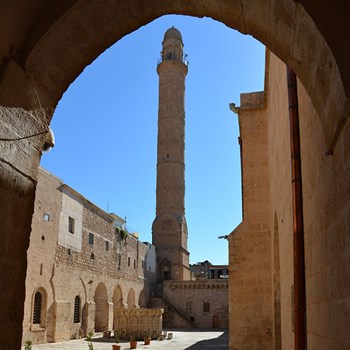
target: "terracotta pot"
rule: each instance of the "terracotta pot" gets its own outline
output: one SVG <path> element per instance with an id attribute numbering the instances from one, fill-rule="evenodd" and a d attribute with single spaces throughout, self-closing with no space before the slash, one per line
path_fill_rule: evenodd
<path id="1" fill-rule="evenodd" d="M 120 350 L 121 349 L 121 345 L 119 345 L 113 344 L 112 346 L 112 350 Z"/>
<path id="2" fill-rule="evenodd" d="M 134 341 L 130 341 L 130 349 L 136 349 L 137 347 L 137 341 L 136 340 Z"/>
<path id="3" fill-rule="evenodd" d="M 145 337 L 144 340 L 144 345 L 149 345 L 151 340 L 151 338 L 149 337 Z"/>

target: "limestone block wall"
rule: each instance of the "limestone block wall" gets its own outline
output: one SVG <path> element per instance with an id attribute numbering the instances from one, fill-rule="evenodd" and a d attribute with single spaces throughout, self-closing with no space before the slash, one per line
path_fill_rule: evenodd
<path id="1" fill-rule="evenodd" d="M 347 121 L 343 130 L 338 136 L 332 155 L 325 155 L 330 146 L 325 135 L 320 118 L 303 86 L 299 84 L 298 92 L 302 141 L 301 146 L 303 187 L 306 275 L 307 318 L 308 343 L 309 349 L 345 349 L 350 347 L 350 334 L 349 330 L 350 318 L 350 228 L 349 224 L 350 212 L 350 127 Z"/>
<path id="2" fill-rule="evenodd" d="M 348 237 L 349 199 L 347 186 L 349 175 L 348 159 L 349 155 L 349 127 L 345 128 L 339 136 L 333 155 L 327 156 L 326 153 L 330 145 L 322 127 L 321 121 L 313 105 L 302 84 L 298 81 L 299 116 L 300 122 L 303 195 L 306 290 L 307 343 L 309 349 L 346 349 L 350 343 L 350 337 L 346 326 L 350 321 L 350 269 L 349 241 Z M 274 242 L 275 252 L 279 254 L 280 272 L 280 311 L 282 348 L 294 348 L 293 317 L 293 233 L 291 191 L 289 131 L 286 72 L 285 64 L 271 54 L 269 60 L 269 88 L 268 99 L 269 121 L 269 174 L 271 186 L 271 220 L 274 224 L 275 237 L 279 242 Z"/>
<path id="3" fill-rule="evenodd" d="M 285 64 L 267 51 L 265 86 L 264 96 L 256 93 L 242 95 L 239 113 L 242 148 L 244 219 L 229 237 L 230 259 L 230 349 L 292 349 L 294 345 L 293 308 L 293 218 L 291 177 L 290 142 L 286 73 Z M 342 132 L 337 133 L 335 127 L 333 134 L 334 144 L 331 154 L 327 154 L 330 144 L 329 130 L 325 133 L 324 126 L 303 86 L 298 80 L 298 87 L 303 193 L 304 234 L 305 250 L 307 341 L 308 349 L 346 349 L 350 343 L 350 337 L 347 326 L 350 322 L 350 267 L 349 222 L 350 203 L 348 183 L 349 173 L 349 139 L 350 128 L 346 123 Z"/>
<path id="4" fill-rule="evenodd" d="M 254 93 L 241 95 L 241 106 L 239 110 L 240 139 L 241 151 L 242 175 L 243 221 L 229 236 L 229 269 L 230 327 L 230 349 L 273 349 L 273 311 L 271 295 L 272 291 L 271 240 L 270 206 L 268 174 L 268 153 L 267 124 L 268 120 L 264 107 L 265 96 L 263 92 Z"/>
<path id="5" fill-rule="evenodd" d="M 223 329 L 228 328 L 228 281 L 223 279 L 212 280 L 186 281 L 179 282 L 171 281 L 163 281 L 163 298 L 173 306 L 168 308 L 165 302 L 164 326 L 168 328 L 188 328 L 189 324 L 185 318 L 191 321 L 195 327 L 204 329 L 221 328 Z M 174 308 L 179 312 L 174 312 Z"/>
<path id="6" fill-rule="evenodd" d="M 26 284 L 25 313 L 23 323 L 23 340 L 31 339 L 37 343 L 52 341 L 54 337 L 52 325 L 50 321 L 55 313 L 55 307 L 53 306 L 54 298 L 52 291 L 52 286 L 50 281 L 53 275 L 55 267 L 55 250 L 57 245 L 60 215 L 61 202 L 62 194 L 57 189 L 61 184 L 60 180 L 43 169 L 39 172 L 35 208 L 32 223 L 32 231 L 28 253 L 28 266 Z M 43 302 L 47 311 L 43 316 L 42 325 L 32 325 L 32 318 L 35 293 L 39 290 L 43 290 L 45 298 Z M 45 193 L 45 196 L 40 194 Z"/>
<path id="7" fill-rule="evenodd" d="M 293 329 L 293 307 L 292 303 L 293 293 L 293 220 L 291 170 L 290 139 L 286 71 L 286 65 L 275 56 L 267 52 L 267 59 L 266 82 L 267 98 L 268 130 L 269 140 L 268 144 L 269 160 L 269 180 L 272 185 L 270 189 L 271 206 L 269 217 L 273 230 L 272 239 L 273 262 L 274 270 L 273 274 L 274 280 L 273 298 L 275 311 L 274 324 L 274 330 L 277 335 L 274 342 L 283 344 L 283 348 L 294 348 Z"/>
<path id="8" fill-rule="evenodd" d="M 98 331 L 113 330 L 116 312 L 122 309 L 134 309 L 147 306 L 155 278 L 155 272 L 147 268 L 147 260 L 151 267 L 155 265 L 154 246 L 141 242 L 129 233 L 124 240 L 115 230 L 113 217 L 94 205 L 54 176 L 40 168 L 30 248 L 28 252 L 29 265 L 26 286 L 27 295 L 25 307 L 25 318 L 23 324 L 23 342 L 29 339 L 35 343 L 52 342 L 78 338 L 85 335 L 91 330 Z M 67 230 L 67 220 L 62 221 L 62 213 L 63 197 L 69 197 L 69 205 L 64 207 L 65 218 L 74 217 L 77 212 L 81 212 L 81 234 L 74 237 L 75 245 L 68 239 L 59 242 L 59 237 L 64 231 L 64 235 L 76 235 Z M 42 294 L 40 324 L 34 323 L 34 298 L 38 291 Z"/>

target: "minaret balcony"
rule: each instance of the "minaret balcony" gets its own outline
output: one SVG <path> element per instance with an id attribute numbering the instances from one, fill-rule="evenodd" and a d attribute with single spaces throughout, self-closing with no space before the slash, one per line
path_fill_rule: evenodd
<path id="1" fill-rule="evenodd" d="M 186 66 L 190 65 L 189 64 L 189 62 L 187 58 L 187 53 L 180 58 L 173 55 L 167 55 L 167 57 L 162 57 L 158 60 L 157 65 L 157 66 L 161 64 L 162 62 L 167 61 L 174 61 L 183 63 Z"/>

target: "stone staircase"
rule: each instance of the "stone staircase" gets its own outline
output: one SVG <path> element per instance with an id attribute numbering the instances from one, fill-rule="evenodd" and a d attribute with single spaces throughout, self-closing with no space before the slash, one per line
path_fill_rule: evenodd
<path id="1" fill-rule="evenodd" d="M 173 312 L 175 314 L 185 321 L 185 322 L 189 328 L 197 328 L 193 319 L 183 311 L 173 304 L 170 300 L 166 298 L 163 292 L 163 287 L 161 283 L 157 283 L 156 287 L 155 285 L 155 290 L 154 295 L 152 299 L 152 306 L 155 307 L 161 307 L 163 308 L 165 313 L 164 316 L 164 321 L 166 321 L 167 317 L 166 310 Z M 165 326 L 167 326 L 166 323 Z"/>

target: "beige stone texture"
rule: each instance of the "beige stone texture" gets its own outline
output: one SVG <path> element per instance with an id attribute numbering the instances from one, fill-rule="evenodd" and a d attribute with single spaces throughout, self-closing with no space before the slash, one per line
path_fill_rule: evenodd
<path id="1" fill-rule="evenodd" d="M 36 195 L 35 208 L 33 219 L 31 241 L 28 253 L 28 264 L 29 268 L 26 281 L 26 290 L 25 315 L 23 323 L 23 341 L 30 340 L 34 343 L 53 342 L 78 338 L 85 335 L 90 331 L 109 331 L 119 326 L 115 315 L 119 310 L 134 309 L 148 305 L 155 279 L 154 262 L 149 262 L 148 251 L 156 259 L 151 245 L 142 243 L 130 233 L 125 240 L 116 231 L 114 225 L 114 217 L 100 209 L 46 170 L 40 169 Z M 33 322 L 34 297 L 38 291 L 42 293 L 41 323 L 37 324 Z M 80 299 L 79 314 L 79 322 L 74 322 L 74 302 L 77 295 Z M 80 219 L 80 225 L 76 225 L 74 233 L 68 232 L 68 217 L 74 218 L 76 224 Z M 92 233 L 93 243 L 88 239 Z M 77 235 L 73 241 L 68 237 Z"/>
<path id="2" fill-rule="evenodd" d="M 230 348 L 235 349 L 294 349 L 293 286 L 293 214 L 290 140 L 286 70 L 286 65 L 267 50 L 264 100 L 265 104 L 261 105 L 261 93 L 242 94 L 239 111 L 240 137 L 242 147 L 242 181 L 244 216 L 242 224 L 236 228 L 230 236 Z M 349 270 L 348 219 L 349 203 L 346 193 L 347 155 L 346 138 L 347 126 L 338 136 L 337 145 L 330 156 L 327 151 L 329 146 L 322 125 L 322 120 L 316 111 L 303 85 L 298 80 L 298 89 L 302 167 L 306 292 L 307 343 L 309 349 L 346 349 L 349 345 L 349 336 L 344 327 L 350 321 L 349 304 Z M 272 324 L 271 340 L 263 337 L 263 323 L 270 329 Z M 266 244 L 266 249 L 255 250 L 254 243 L 256 239 Z M 249 298 L 255 286 L 259 286 L 256 298 Z M 265 268 L 266 276 L 260 268 Z M 254 100 L 257 106 L 254 110 Z"/>
<path id="3" fill-rule="evenodd" d="M 170 13 L 212 18 L 231 28 L 252 36 L 266 45 L 296 73 L 310 99 L 300 103 L 310 109 L 301 120 L 302 151 L 304 184 L 306 262 L 308 314 L 308 336 L 309 348 L 345 349 L 349 347 L 349 333 L 345 328 L 349 323 L 349 287 L 348 283 L 349 249 L 348 238 L 349 234 L 349 139 L 350 53 L 343 38 L 349 37 L 349 7 L 347 2 L 341 0 L 312 2 L 304 0 L 238 1 L 189 0 L 185 1 L 122 0 L 118 1 L 82 1 L 78 0 L 45 2 L 36 0 L 23 2 L 9 1 L 2 4 L 0 15 L 0 107 L 1 122 L 0 139 L 0 218 L 3 252 L 0 256 L 0 279 L 5 287 L 1 289 L 0 338 L 5 349 L 20 349 L 24 306 L 27 257 L 39 163 L 45 135 L 8 142 L 3 139 L 29 136 L 46 129 L 51 120 L 54 109 L 68 87 L 83 70 L 101 53 L 124 36 L 157 18 Z M 287 297 L 290 277 L 282 276 L 282 271 L 291 271 L 290 250 L 287 255 L 287 266 L 281 266 L 281 292 L 282 328 L 290 329 Z M 277 217 L 278 231 L 291 231 L 287 201 L 277 208 L 281 215 Z M 284 142 L 286 135 L 277 130 L 272 139 Z M 288 251 L 280 241 L 280 253 Z M 291 339 L 287 332 L 282 338 Z M 283 348 L 290 348 L 289 341 Z M 325 157 L 326 151 L 332 155 Z"/>
<path id="4" fill-rule="evenodd" d="M 165 32 L 162 44 L 161 59 L 157 67 L 159 77 L 158 139 L 157 154 L 156 215 L 152 228 L 152 242 L 156 248 L 157 257 L 158 281 L 169 280 L 190 280 L 189 255 L 187 248 L 188 233 L 185 215 L 185 165 L 184 161 L 185 143 L 185 80 L 188 69 L 186 61 L 184 60 L 182 36 L 179 30 L 173 27 Z"/>
<path id="5" fill-rule="evenodd" d="M 163 281 L 163 288 L 162 298 L 158 298 L 153 306 L 159 307 L 164 309 L 164 315 L 163 319 L 165 328 L 181 328 L 218 329 L 227 329 L 229 320 L 228 311 L 228 279 L 203 279 L 195 281 Z"/>
<path id="6" fill-rule="evenodd" d="M 271 226 L 269 214 L 270 204 L 268 174 L 268 135 L 267 131 L 268 119 L 264 109 L 262 109 L 264 98 L 264 93 L 242 94 L 239 112 L 240 139 L 242 171 L 243 223 L 235 229 L 229 237 L 229 280 L 230 286 L 229 290 L 230 310 L 230 347 L 234 349 L 272 349 L 273 338 L 272 305 L 271 301 L 272 287 L 271 274 L 272 270 L 271 261 Z"/>

